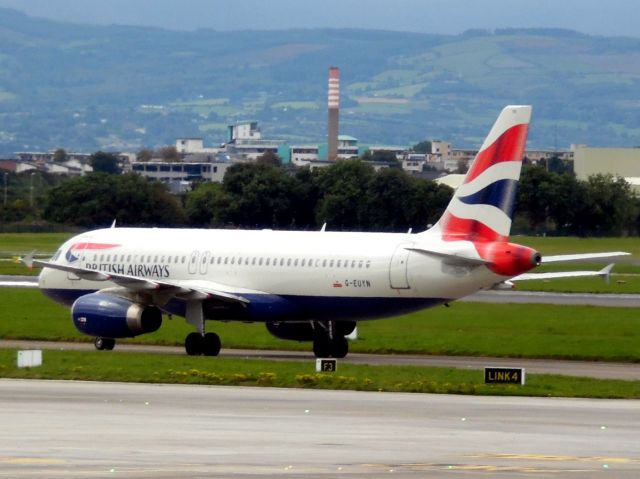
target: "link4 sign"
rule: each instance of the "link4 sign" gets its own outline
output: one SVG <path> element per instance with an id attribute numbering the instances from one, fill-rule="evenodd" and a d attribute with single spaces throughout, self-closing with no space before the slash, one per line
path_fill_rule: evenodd
<path id="1" fill-rule="evenodd" d="M 493 367 L 485 367 L 485 384 L 518 384 L 525 385 L 525 368 L 515 368 Z"/>

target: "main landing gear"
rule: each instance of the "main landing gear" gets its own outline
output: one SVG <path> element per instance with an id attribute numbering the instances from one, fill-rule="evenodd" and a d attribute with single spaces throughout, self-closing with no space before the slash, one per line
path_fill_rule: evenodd
<path id="1" fill-rule="evenodd" d="M 219 354 L 221 347 L 221 342 L 219 337 L 216 333 L 209 332 L 203 335 L 198 332 L 193 332 L 188 334 L 185 340 L 185 349 L 187 354 L 193 356 L 203 355 L 206 356 L 216 356 Z"/>
<path id="2" fill-rule="evenodd" d="M 113 350 L 115 346 L 116 340 L 112 338 L 95 337 L 94 341 L 94 345 L 97 350 Z"/>
<path id="3" fill-rule="evenodd" d="M 328 321 L 326 322 L 318 322 L 314 324 L 315 330 L 315 336 L 313 340 L 313 351 L 316 357 L 321 358 L 343 358 L 347 356 L 349 348 L 348 341 L 345 336 L 350 334 L 355 330 L 356 322 L 348 322 Z"/>

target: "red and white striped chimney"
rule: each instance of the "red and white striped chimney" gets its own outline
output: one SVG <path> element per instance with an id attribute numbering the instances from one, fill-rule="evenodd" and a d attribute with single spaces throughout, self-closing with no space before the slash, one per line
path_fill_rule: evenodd
<path id="1" fill-rule="evenodd" d="M 339 104 L 340 92 L 339 90 L 340 74 L 339 68 L 335 67 L 330 67 L 329 71 L 328 92 L 328 160 L 333 161 L 337 160 L 338 146 L 339 114 Z"/>

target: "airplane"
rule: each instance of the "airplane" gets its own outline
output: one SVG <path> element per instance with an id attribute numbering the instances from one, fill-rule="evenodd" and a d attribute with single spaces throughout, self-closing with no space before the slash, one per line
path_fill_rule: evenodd
<path id="1" fill-rule="evenodd" d="M 45 295 L 71 308 L 72 321 L 79 331 L 93 337 L 97 350 L 113 350 L 116 339 L 154 332 L 161 327 L 163 314 L 183 316 L 196 330 L 185 337 L 185 350 L 188 355 L 218 356 L 221 348 L 220 336 L 205 329 L 208 320 L 262 322 L 272 335 L 283 339 L 312 342 L 315 356 L 341 358 L 349 354 L 347 336 L 355 330 L 358 321 L 386 318 L 448 303 L 483 289 L 512 287 L 513 281 L 549 277 L 608 275 L 611 265 L 600 271 L 531 274 L 529 270 L 548 262 L 620 256 L 629 253 L 615 252 L 544 257 L 532 248 L 509 242 L 515 200 L 531 113 L 531 106 L 506 106 L 499 115 L 460 186 L 439 221 L 431 228 L 417 234 L 344 232 L 311 231 L 129 228 L 114 227 L 84 232 L 65 242 L 48 262 L 26 257 L 25 264 L 43 267 L 37 282 Z"/>

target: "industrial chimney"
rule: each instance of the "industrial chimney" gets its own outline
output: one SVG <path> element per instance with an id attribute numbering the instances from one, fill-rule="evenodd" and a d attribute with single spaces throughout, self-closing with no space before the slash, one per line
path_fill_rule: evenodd
<path id="1" fill-rule="evenodd" d="M 329 71 L 328 92 L 328 152 L 327 159 L 334 162 L 337 158 L 338 148 L 339 113 L 339 84 L 340 72 L 338 67 L 330 67 Z"/>

